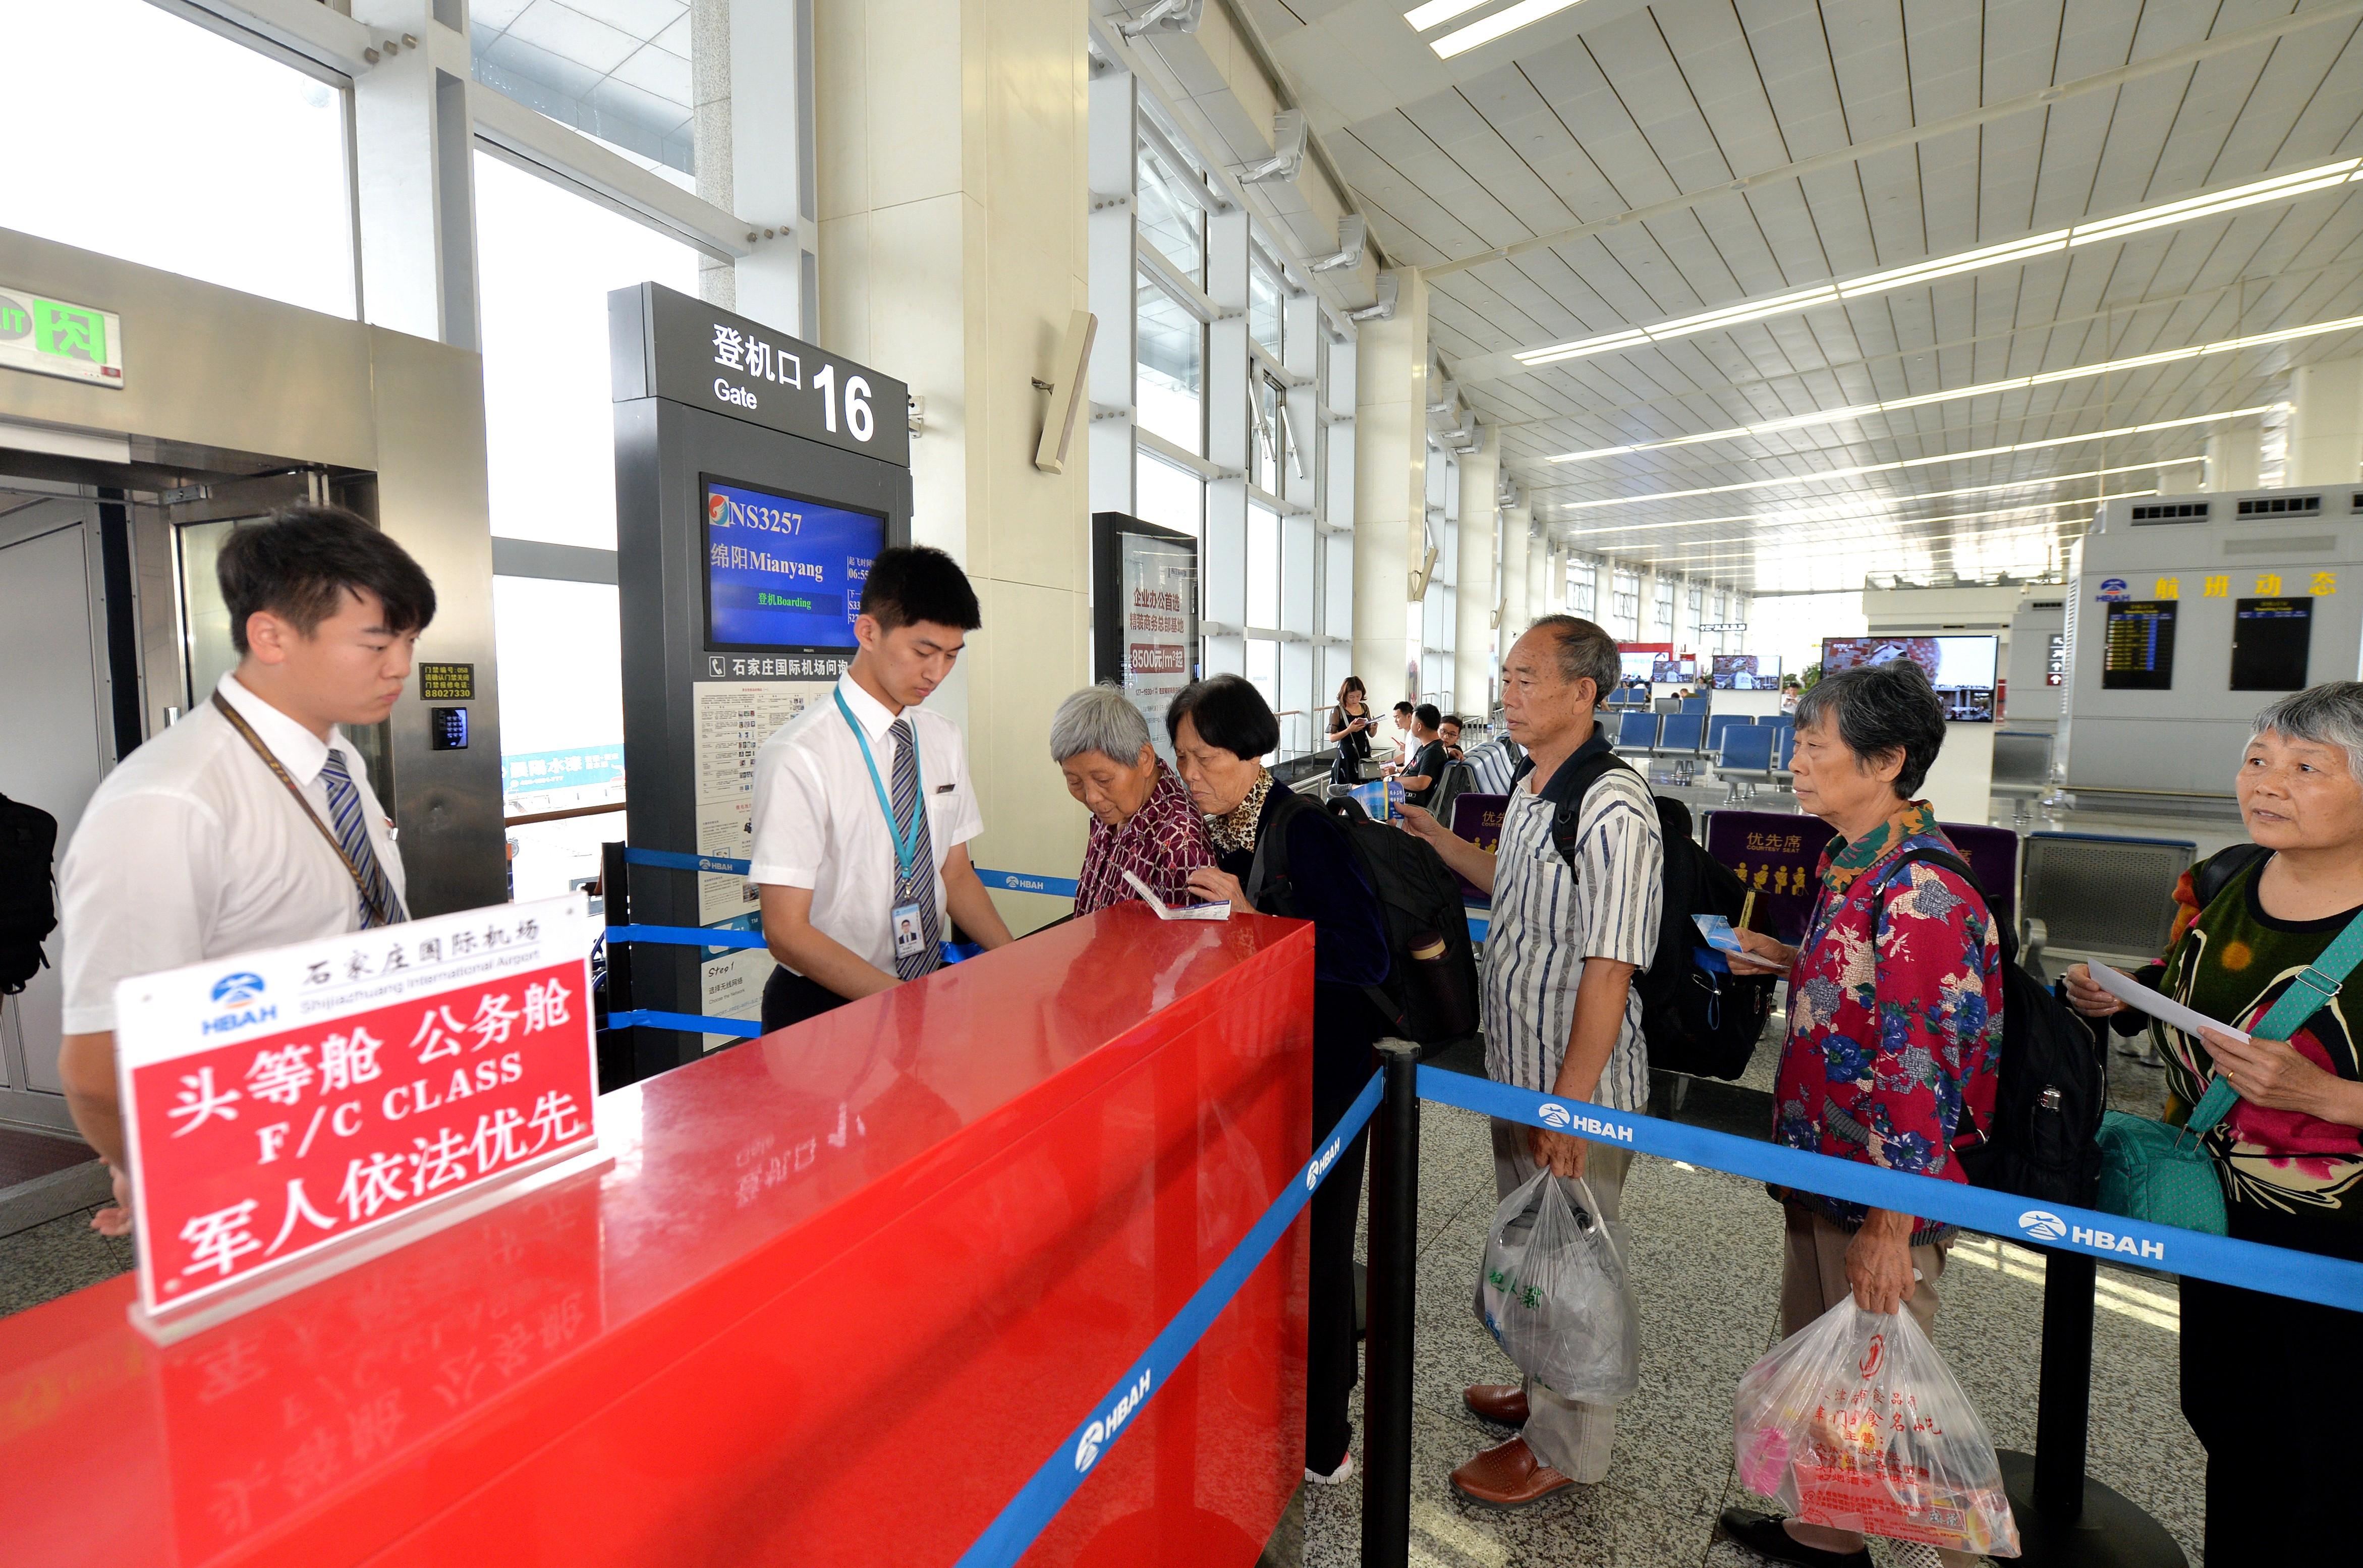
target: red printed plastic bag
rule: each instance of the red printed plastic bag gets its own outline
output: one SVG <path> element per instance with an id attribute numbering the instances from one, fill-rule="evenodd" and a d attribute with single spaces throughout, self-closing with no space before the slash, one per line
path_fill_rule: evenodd
<path id="1" fill-rule="evenodd" d="M 1739 1479 L 1753 1491 L 1777 1498 L 1801 1522 L 1998 1557 L 2019 1555 L 2020 1544 L 1991 1439 L 1962 1389 L 1910 1313 L 1872 1314 L 1849 1298 L 1776 1347 L 1743 1377 L 1734 1405 Z"/>

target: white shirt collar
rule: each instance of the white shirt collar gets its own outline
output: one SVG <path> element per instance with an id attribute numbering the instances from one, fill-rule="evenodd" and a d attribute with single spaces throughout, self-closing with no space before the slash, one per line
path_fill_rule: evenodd
<path id="1" fill-rule="evenodd" d="M 849 673 L 840 676 L 837 689 L 858 722 L 873 743 L 883 740 L 899 716 L 892 712 L 855 681 Z"/>
<path id="2" fill-rule="evenodd" d="M 298 784 L 309 784 L 321 772 L 331 746 L 342 753 L 349 772 L 353 768 L 353 752 L 338 728 L 331 726 L 329 740 L 325 743 L 302 725 L 243 686 L 231 673 L 224 673 L 216 690 L 237 710 Z"/>

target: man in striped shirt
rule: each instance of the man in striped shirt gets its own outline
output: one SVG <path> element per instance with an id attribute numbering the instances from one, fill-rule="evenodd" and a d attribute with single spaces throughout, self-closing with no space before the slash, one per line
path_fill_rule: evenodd
<path id="1" fill-rule="evenodd" d="M 1507 732 L 1528 751 L 1528 765 L 1510 789 L 1498 849 L 1491 854 L 1450 834 L 1428 814 L 1406 807 L 1405 828 L 1432 843 L 1453 869 L 1493 895 L 1485 959 L 1483 1023 L 1488 1076 L 1530 1090 L 1636 1112 L 1647 1105 L 1647 1064 L 1636 977 L 1654 953 L 1661 914 L 1663 844 L 1647 780 L 1625 767 L 1610 767 L 1585 792 L 1577 815 L 1574 865 L 1562 856 L 1550 833 L 1556 806 L 1543 793 L 1559 769 L 1578 767 L 1608 746 L 1594 705 L 1619 677 L 1615 641 L 1597 625 L 1563 614 L 1538 619 L 1503 662 L 1503 709 Z M 1481 1385 L 1465 1391 L 1472 1412 L 1521 1433 L 1454 1471 L 1453 1488 L 1470 1501 L 1498 1508 L 1525 1507 L 1569 1486 L 1604 1479 L 1614 1429 L 1614 1407 L 1564 1399 L 1529 1376 L 1523 1385 Z M 1569 1200 L 1621 1229 L 1621 1195 L 1630 1153 L 1520 1123 L 1495 1120 L 1492 1129 L 1498 1192 L 1503 1198 L 1546 1166 L 1566 1182 Z"/>

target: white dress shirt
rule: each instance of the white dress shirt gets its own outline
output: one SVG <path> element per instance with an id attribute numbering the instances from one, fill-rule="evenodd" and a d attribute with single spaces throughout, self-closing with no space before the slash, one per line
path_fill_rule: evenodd
<path id="1" fill-rule="evenodd" d="M 135 750 L 98 785 L 86 808 L 60 867 L 64 1031 L 100 1033 L 115 1028 L 114 987 L 122 979 L 360 929 L 360 896 L 339 854 L 210 700 Z M 361 798 L 364 819 L 379 862 L 397 894 L 406 892 L 401 860 L 360 755 L 336 728 L 327 743 L 225 674 L 216 687 L 296 781 L 321 822 L 334 822 L 321 773 L 332 746 L 340 753 Z"/>
<path id="2" fill-rule="evenodd" d="M 893 838 L 860 745 L 835 700 L 812 704 L 762 743 L 753 763 L 750 873 L 757 884 L 808 888 L 815 892 L 810 918 L 815 928 L 886 973 L 896 973 L 892 923 L 897 865 Z M 949 718 L 911 706 L 901 715 L 912 722 L 936 867 L 933 889 L 944 937 L 951 937 L 940 867 L 951 850 L 977 837 L 982 829 L 960 729 Z M 894 745 L 888 732 L 896 717 L 847 674 L 836 685 L 869 740 L 880 784 L 892 793 Z"/>

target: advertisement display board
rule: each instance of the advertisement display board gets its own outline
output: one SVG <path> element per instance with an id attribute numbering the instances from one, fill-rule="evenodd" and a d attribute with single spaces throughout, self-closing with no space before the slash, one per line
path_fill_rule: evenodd
<path id="1" fill-rule="evenodd" d="M 1712 688 L 1717 690 L 1776 690 L 1780 684 L 1780 660 L 1778 656 L 1762 656 L 1751 654 L 1718 654 L 1713 656 L 1711 669 Z"/>
<path id="2" fill-rule="evenodd" d="M 594 1148 L 591 1111 L 597 1093 L 588 955 L 598 928 L 581 892 L 560 898 L 455 913 L 125 980 L 116 986 L 118 1084 L 131 1162 L 141 1310 L 158 1330 L 216 1298 L 263 1299 L 262 1281 L 373 1254 L 362 1239 L 471 1213 L 489 1190 Z"/>
<path id="3" fill-rule="evenodd" d="M 1198 542 L 1193 536 L 1115 513 L 1098 513 L 1093 520 L 1094 679 L 1115 680 L 1143 715 L 1159 755 L 1170 756 L 1163 716 L 1173 696 L 1201 673 L 1201 645 Z"/>
<path id="4" fill-rule="evenodd" d="M 1825 639 L 1821 647 L 1824 673 L 1830 674 L 1852 668 L 1907 659 L 1925 669 L 1945 706 L 1948 720 L 1965 722 L 1994 722 L 1997 707 L 1999 639 L 1993 636 L 1891 636 Z"/>

